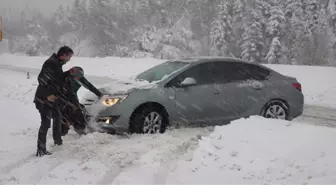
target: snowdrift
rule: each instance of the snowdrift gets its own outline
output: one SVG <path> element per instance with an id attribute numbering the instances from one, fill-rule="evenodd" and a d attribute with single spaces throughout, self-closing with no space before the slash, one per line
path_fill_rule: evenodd
<path id="1" fill-rule="evenodd" d="M 336 152 L 336 148 L 332 147 L 336 138 L 336 130 L 324 127 L 310 126 L 296 122 L 290 122 L 278 120 L 268 120 L 257 116 L 246 119 L 242 119 L 234 121 L 228 126 L 216 127 L 214 132 L 208 137 L 203 138 L 195 152 L 193 158 L 190 162 L 181 162 L 179 168 L 171 175 L 167 184 L 263 184 L 332 184 L 336 182 L 336 162 L 335 158 Z"/>

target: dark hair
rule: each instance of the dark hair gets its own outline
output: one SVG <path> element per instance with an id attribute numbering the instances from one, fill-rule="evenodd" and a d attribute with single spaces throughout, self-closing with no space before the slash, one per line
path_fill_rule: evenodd
<path id="1" fill-rule="evenodd" d="M 74 54 L 73 50 L 67 46 L 64 46 L 62 47 L 58 50 L 57 55 L 59 57 L 65 55 Z"/>

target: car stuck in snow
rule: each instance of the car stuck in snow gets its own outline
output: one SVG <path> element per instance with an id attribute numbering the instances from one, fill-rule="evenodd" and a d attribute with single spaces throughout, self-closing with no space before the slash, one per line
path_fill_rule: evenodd
<path id="1" fill-rule="evenodd" d="M 304 99 L 302 92 L 301 85 L 295 78 L 283 75 L 262 65 L 235 58 L 223 57 L 192 57 L 179 60 L 168 61 L 151 68 L 141 73 L 129 81 L 112 81 L 108 86 L 99 89 L 106 95 L 101 99 L 95 98 L 91 93 L 87 93 L 82 100 L 93 121 L 98 123 L 104 130 L 110 133 L 164 133 L 168 126 L 180 125 L 195 126 L 201 125 L 210 126 L 228 124 L 233 120 L 254 115 L 260 115 L 267 118 L 291 120 L 301 115 L 303 111 Z"/>

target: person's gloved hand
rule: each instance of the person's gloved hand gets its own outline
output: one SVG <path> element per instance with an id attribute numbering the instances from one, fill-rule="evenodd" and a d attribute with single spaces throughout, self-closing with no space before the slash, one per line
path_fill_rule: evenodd
<path id="1" fill-rule="evenodd" d="M 101 94 L 98 96 L 99 98 L 100 99 L 106 95 L 103 94 Z"/>
<path id="2" fill-rule="evenodd" d="M 55 100 L 58 98 L 54 95 L 50 95 L 47 97 L 48 101 L 55 102 Z"/>
<path id="3" fill-rule="evenodd" d="M 102 99 L 106 97 L 107 99 L 108 95 L 103 95 L 99 98 Z"/>

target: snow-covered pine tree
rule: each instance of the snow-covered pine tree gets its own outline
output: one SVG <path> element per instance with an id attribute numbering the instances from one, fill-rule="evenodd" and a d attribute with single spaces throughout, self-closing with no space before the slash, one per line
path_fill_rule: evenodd
<path id="1" fill-rule="evenodd" d="M 284 31 L 285 19 L 284 14 L 280 6 L 272 6 L 270 10 L 270 17 L 266 24 L 266 28 L 267 36 L 272 39 L 272 41 L 270 45 L 269 50 L 265 58 L 268 63 L 277 63 L 277 64 L 281 63 L 280 58 L 281 60 L 282 50 L 282 46 L 280 41 L 283 35 L 284 35 Z"/>
<path id="2" fill-rule="evenodd" d="M 28 42 L 26 46 L 25 45 L 26 50 L 26 54 L 32 56 L 37 56 L 47 54 L 51 51 L 51 47 L 52 43 L 51 44 L 50 39 L 48 33 L 44 27 L 44 23 L 45 21 L 44 17 L 41 12 L 36 12 L 36 14 L 30 19 L 32 20 L 27 20 L 27 26 L 26 24 L 27 32 L 27 36 Z"/>
<path id="3" fill-rule="evenodd" d="M 272 64 L 279 64 L 284 63 L 281 61 L 282 55 L 282 47 L 280 42 L 279 37 L 274 37 L 271 44 L 269 51 L 266 56 L 265 58 L 267 62 L 267 63 Z"/>
<path id="4" fill-rule="evenodd" d="M 242 49 L 241 47 L 243 43 L 243 35 L 242 37 L 244 30 L 243 19 L 245 15 L 246 4 L 246 0 L 234 0 L 230 2 L 233 4 L 232 26 L 235 43 L 234 42 L 235 49 L 233 50 L 234 52 L 234 56 L 239 57 L 243 56 L 242 55 Z"/>
<path id="5" fill-rule="evenodd" d="M 70 18 L 69 19 L 72 25 L 74 30 L 81 31 L 85 28 L 87 21 L 88 14 L 86 8 L 86 0 L 75 0 L 71 10 Z"/>
<path id="6" fill-rule="evenodd" d="M 121 33 L 115 20 L 113 8 L 111 5 L 109 0 L 90 0 L 89 10 L 90 14 L 90 33 L 92 40 L 93 45 L 99 50 L 98 56 L 109 56 L 114 55 L 116 50 L 116 46 L 122 42 L 118 39 L 122 39 L 116 35 L 121 34 Z"/>
<path id="7" fill-rule="evenodd" d="M 330 27 L 332 32 L 335 36 L 336 38 L 336 1 L 332 2 L 334 1 L 330 1 L 330 5 L 328 7 L 329 16 L 328 19 L 329 27 Z M 336 44 L 335 43 L 335 48 L 336 48 Z M 336 40 L 333 42 L 335 42 Z"/>
<path id="8" fill-rule="evenodd" d="M 314 29 L 318 23 L 319 17 L 319 11 L 321 8 L 318 0 L 305 0 L 303 4 L 305 9 L 304 10 L 305 13 L 307 18 L 309 29 Z"/>
<path id="9" fill-rule="evenodd" d="M 251 0 L 246 8 L 243 20 L 243 28 L 244 30 L 242 35 L 243 39 L 243 42 L 241 46 L 242 51 L 241 55 L 243 59 L 252 62 L 262 63 L 264 59 L 265 45 L 264 41 L 263 28 L 262 23 L 261 12 L 258 6 L 255 6 L 258 4 L 255 2 L 259 0 Z"/>
<path id="10" fill-rule="evenodd" d="M 58 28 L 62 29 L 63 30 L 63 34 L 68 31 L 72 30 L 72 23 L 70 21 L 70 14 L 65 8 L 63 5 L 60 5 L 54 14 L 52 18 L 55 22 Z"/>
<path id="11" fill-rule="evenodd" d="M 315 10 L 319 13 L 316 16 L 317 18 L 314 23 L 313 25 L 314 25 L 311 29 L 309 36 L 308 44 L 304 45 L 302 49 L 302 54 L 301 59 L 302 63 L 310 65 L 325 65 L 329 63 L 329 49 L 331 45 L 330 40 L 331 37 L 328 34 L 328 32 L 326 11 L 322 6 L 322 8 Z M 310 26 L 312 25 L 311 23 Z"/>
<path id="12" fill-rule="evenodd" d="M 280 6 L 272 6 L 270 10 L 270 17 L 266 24 L 266 31 L 268 35 L 272 38 L 278 37 L 281 38 L 284 34 L 285 21 L 285 17 L 283 11 Z"/>
<path id="13" fill-rule="evenodd" d="M 233 37 L 232 32 L 232 23 L 231 25 L 232 18 L 229 13 L 229 5 L 227 0 L 222 0 L 219 6 L 219 12 L 217 18 L 213 21 L 210 33 L 210 55 L 219 56 L 227 56 L 231 54 L 230 49 L 231 51 L 230 45 L 232 45 L 232 41 Z"/>
<path id="14" fill-rule="evenodd" d="M 307 42 L 308 33 L 305 18 L 304 11 L 304 7 L 301 1 L 302 0 L 287 0 L 287 2 L 284 7 L 284 11 L 286 19 L 286 24 L 285 28 L 286 32 L 283 39 L 283 46 L 285 46 L 284 52 L 288 61 L 288 63 L 293 64 L 297 64 L 301 63 L 298 61 L 302 48 Z"/>

